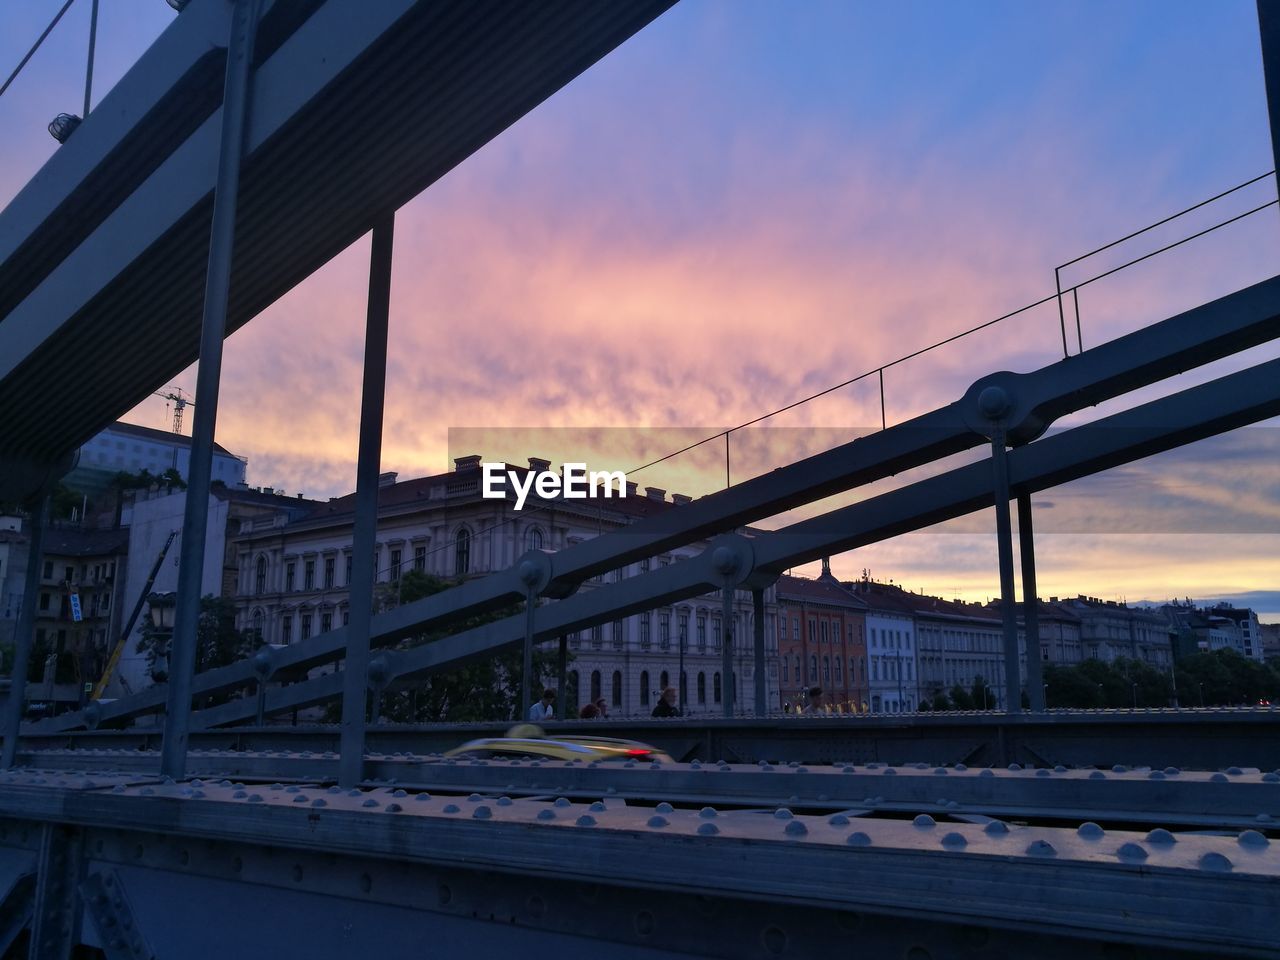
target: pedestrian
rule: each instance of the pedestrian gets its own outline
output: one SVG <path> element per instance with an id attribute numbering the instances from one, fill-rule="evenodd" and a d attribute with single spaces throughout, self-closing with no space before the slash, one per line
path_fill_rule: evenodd
<path id="1" fill-rule="evenodd" d="M 556 690 L 548 687 L 543 693 L 541 699 L 530 707 L 528 715 L 528 720 L 535 723 L 539 723 L 549 720 L 555 719 L 555 712 Z"/>
<path id="2" fill-rule="evenodd" d="M 598 717 L 599 713 L 596 704 L 592 702 L 588 702 L 579 710 L 579 719 L 594 719 Z"/>
<path id="3" fill-rule="evenodd" d="M 662 690 L 660 697 L 652 712 L 652 716 L 656 718 L 677 717 L 681 716 L 681 710 L 675 705 L 676 693 L 675 687 L 668 687 Z"/>
<path id="4" fill-rule="evenodd" d="M 806 715 L 815 715 L 827 713 L 827 708 L 822 704 L 822 697 L 823 691 L 821 687 L 811 687 L 808 691 L 808 703 L 804 711 Z"/>
<path id="5" fill-rule="evenodd" d="M 594 704 L 597 710 L 597 716 L 602 719 L 608 718 L 608 710 L 607 703 L 604 697 L 601 697 L 596 700 Z"/>

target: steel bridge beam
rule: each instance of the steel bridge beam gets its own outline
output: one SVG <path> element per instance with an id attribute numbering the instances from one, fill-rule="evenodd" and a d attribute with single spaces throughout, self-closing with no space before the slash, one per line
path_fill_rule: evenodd
<path id="1" fill-rule="evenodd" d="M 788 568 L 990 507 L 994 501 L 990 463 L 980 461 L 749 540 L 734 536 L 719 537 L 701 556 L 617 583 L 608 583 L 535 611 L 534 640 L 543 640 L 749 580 L 754 575 L 774 576 Z M 1275 415 L 1280 414 L 1280 360 L 1274 360 L 1008 452 L 1010 488 L 1017 492 L 1034 492 Z M 525 634 L 524 617 L 511 617 L 407 650 L 383 652 L 387 676 L 404 679 L 498 652 L 522 640 Z M 334 683 L 331 675 L 267 692 L 267 712 L 274 713 L 323 702 Z M 253 703 L 241 700 L 203 711 L 192 719 L 198 728 L 253 719 Z"/>

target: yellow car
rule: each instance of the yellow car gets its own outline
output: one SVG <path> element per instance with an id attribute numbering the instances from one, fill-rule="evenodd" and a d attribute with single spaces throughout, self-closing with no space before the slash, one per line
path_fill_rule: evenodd
<path id="1" fill-rule="evenodd" d="M 445 753 L 445 758 L 477 759 L 534 759 L 604 761 L 674 762 L 668 754 L 648 745 L 634 741 L 613 738 L 564 735 L 549 739 L 541 728 L 534 724 L 520 724 L 510 729 L 505 737 L 484 738 L 470 741 Z"/>

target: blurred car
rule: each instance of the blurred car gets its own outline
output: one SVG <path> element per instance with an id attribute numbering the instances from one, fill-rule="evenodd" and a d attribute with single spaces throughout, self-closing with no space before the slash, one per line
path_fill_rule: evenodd
<path id="1" fill-rule="evenodd" d="M 444 753 L 445 758 L 462 759 L 536 759 L 601 761 L 619 761 L 636 760 L 648 762 L 672 762 L 672 758 L 661 750 L 640 742 L 614 738 L 570 735 L 547 736 L 541 728 L 533 724 L 521 724 L 514 727 L 503 737 L 484 738 L 470 741 Z"/>

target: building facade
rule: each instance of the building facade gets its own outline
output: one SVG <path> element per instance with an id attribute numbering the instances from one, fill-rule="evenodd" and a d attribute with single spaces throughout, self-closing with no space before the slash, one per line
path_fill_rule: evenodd
<path id="1" fill-rule="evenodd" d="M 385 603 L 397 603 L 391 588 L 410 569 L 454 581 L 480 576 L 511 567 L 528 549 L 561 550 L 657 513 L 680 508 L 688 499 L 650 486 L 643 495 L 630 483 L 625 497 L 606 500 L 530 499 L 524 510 L 514 510 L 515 498 L 487 499 L 481 496 L 480 456 L 455 459 L 454 471 L 400 482 L 395 474 L 384 474 L 380 481 L 376 546 L 370 559 Z M 626 617 L 567 638 L 573 657 L 563 695 L 574 707 L 603 696 L 616 716 L 649 716 L 663 688 L 676 687 L 679 706 L 689 715 L 717 715 L 722 711 L 725 683 L 734 683 L 739 712 L 753 710 L 754 671 L 752 602 L 749 591 L 736 592 L 733 623 L 722 624 L 720 595 L 710 595 Z M 352 551 L 354 494 L 317 505 L 302 516 L 283 522 L 270 516 L 245 520 L 233 540 L 238 572 L 235 589 L 240 628 L 255 630 L 267 643 L 299 643 L 349 622 L 349 584 L 356 561 Z M 700 553 L 706 543 L 695 543 L 589 580 L 580 589 L 595 589 L 609 581 L 637 575 Z M 776 604 L 772 587 L 765 596 L 768 704 L 778 704 Z M 733 641 L 736 668 L 729 679 L 721 675 L 722 644 Z M 528 467 L 506 466 L 517 473 L 549 470 L 550 462 L 531 457 Z M 684 678 L 679 676 L 683 650 Z"/>
<path id="2" fill-rule="evenodd" d="M 819 686 L 823 691 L 823 705 L 842 713 L 861 713 L 870 711 L 871 695 L 868 679 L 866 636 L 867 604 L 831 575 L 825 560 L 823 575 L 815 580 L 789 576 L 781 576 L 776 584 L 778 609 L 778 643 L 781 707 L 786 712 L 808 706 L 808 690 Z"/>

